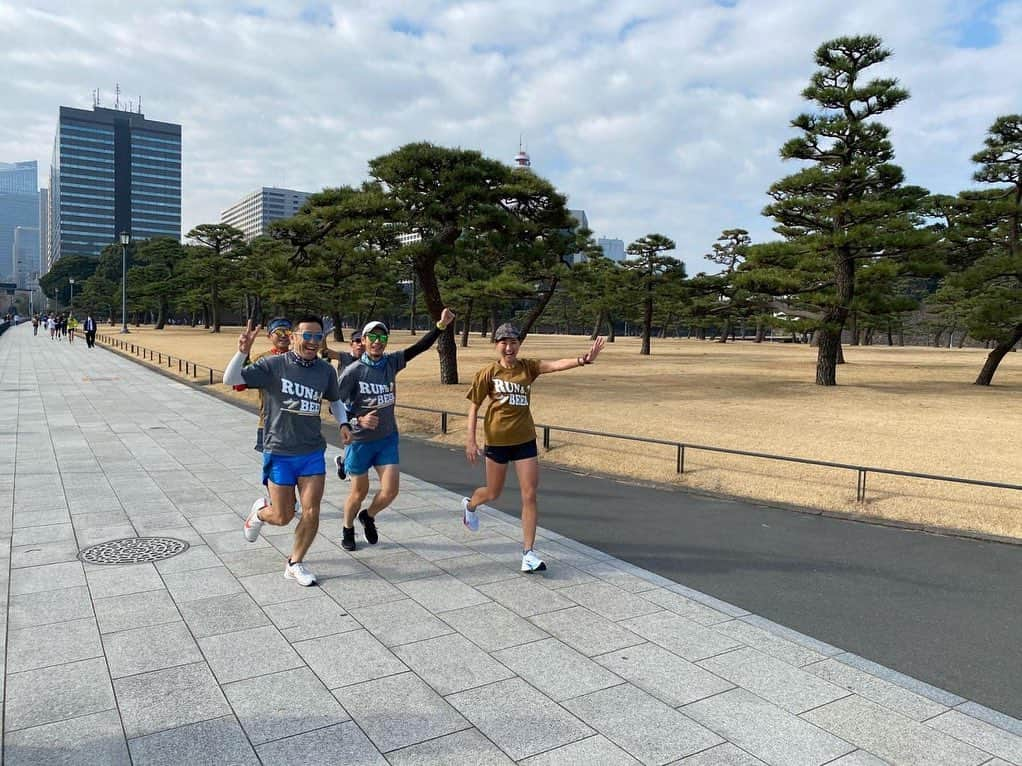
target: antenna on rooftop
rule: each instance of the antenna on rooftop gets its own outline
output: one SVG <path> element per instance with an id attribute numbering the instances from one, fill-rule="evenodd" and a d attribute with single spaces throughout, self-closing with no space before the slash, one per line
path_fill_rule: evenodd
<path id="1" fill-rule="evenodd" d="M 119 101 L 121 90 L 118 82 L 115 85 L 115 102 L 114 109 L 120 109 L 120 101 Z"/>
<path id="2" fill-rule="evenodd" d="M 138 114 L 141 115 L 142 113 L 142 98 L 140 95 L 138 98 Z"/>

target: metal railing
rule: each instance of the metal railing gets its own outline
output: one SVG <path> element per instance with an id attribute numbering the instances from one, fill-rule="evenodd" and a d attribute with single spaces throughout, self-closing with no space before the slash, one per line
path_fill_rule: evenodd
<path id="1" fill-rule="evenodd" d="M 542 447 L 549 450 L 551 445 L 551 432 L 560 432 L 666 446 L 675 449 L 677 475 L 685 473 L 685 460 L 687 452 L 698 451 L 793 463 L 852 471 L 856 472 L 856 502 L 865 502 L 868 474 L 887 475 L 992 488 L 1022 491 L 1022 485 L 905 471 L 880 467 L 842 463 L 705 445 L 669 440 L 579 429 L 570 427 L 537 423 L 536 427 L 541 430 Z M 140 358 L 155 362 L 162 367 L 165 359 L 167 368 L 172 368 L 176 358 L 179 373 L 213 384 L 216 378 L 222 378 L 222 371 L 146 348 L 117 336 L 97 334 L 97 340 Z M 466 413 L 411 405 L 395 404 L 400 408 L 440 415 L 440 433 L 448 434 L 450 416 L 467 417 Z M 199 369 L 207 371 L 200 376 Z"/>
<path id="2" fill-rule="evenodd" d="M 871 473 L 1010 490 L 1022 491 L 1022 485 L 1011 484 L 958 477 L 920 473 L 872 466 L 867 466 L 719 447 L 668 440 L 587 430 L 555 425 L 537 423 L 536 427 L 541 431 L 542 444 L 545 449 L 550 449 L 553 431 L 667 446 L 676 450 L 676 473 L 681 474 L 685 472 L 686 451 L 701 451 L 854 471 L 856 475 L 856 502 L 864 502 L 866 498 L 867 475 Z M 407 405 L 397 404 L 401 408 L 439 414 L 441 419 L 441 432 L 447 434 L 450 415 L 468 417 L 464 413 Z"/>

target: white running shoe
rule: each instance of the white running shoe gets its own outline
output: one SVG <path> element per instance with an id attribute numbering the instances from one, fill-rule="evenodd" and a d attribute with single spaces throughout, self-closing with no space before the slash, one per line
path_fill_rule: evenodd
<path id="1" fill-rule="evenodd" d="M 307 566 L 302 562 L 289 563 L 285 566 L 284 579 L 292 579 L 297 581 L 299 585 L 307 587 L 317 584 L 317 580 L 315 576 Z"/>
<path id="2" fill-rule="evenodd" d="M 269 501 L 264 497 L 260 497 L 253 503 L 250 513 L 245 522 L 243 530 L 245 539 L 249 542 L 254 542 L 258 539 L 263 522 L 258 516 L 259 511 L 263 508 L 269 506 Z"/>
<path id="3" fill-rule="evenodd" d="M 521 567 L 521 572 L 530 573 L 546 570 L 546 565 L 531 549 L 524 552 Z"/>
<path id="4" fill-rule="evenodd" d="M 469 508 L 469 498 L 462 498 L 463 516 L 463 523 L 466 528 L 473 532 L 477 532 L 479 529 L 479 520 L 477 511 L 471 510 Z"/>

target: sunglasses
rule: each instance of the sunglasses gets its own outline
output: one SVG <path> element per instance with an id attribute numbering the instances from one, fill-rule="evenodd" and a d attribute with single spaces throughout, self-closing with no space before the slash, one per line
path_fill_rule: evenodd
<path id="1" fill-rule="evenodd" d="M 301 335 L 302 340 L 309 342 L 322 342 L 324 336 L 324 332 L 302 332 Z"/>
<path id="2" fill-rule="evenodd" d="M 293 331 L 291 329 L 279 328 L 270 332 L 270 335 L 280 338 L 290 337 Z"/>
<path id="3" fill-rule="evenodd" d="M 387 343 L 389 336 L 388 334 L 376 333 L 369 333 L 364 336 L 371 342 Z"/>

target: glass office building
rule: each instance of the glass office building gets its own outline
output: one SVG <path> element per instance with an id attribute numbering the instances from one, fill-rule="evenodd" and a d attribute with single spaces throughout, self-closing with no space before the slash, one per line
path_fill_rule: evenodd
<path id="1" fill-rule="evenodd" d="M 19 273 L 39 272 L 38 243 L 34 257 L 27 249 L 27 230 L 34 230 L 38 237 L 39 220 L 39 198 L 37 161 L 0 163 L 0 282 L 17 282 Z M 20 230 L 25 230 L 16 251 L 15 246 L 16 233 Z"/>
<path id="2" fill-rule="evenodd" d="M 221 213 L 221 223 L 236 227 L 244 233 L 246 241 L 267 233 L 269 223 L 296 215 L 311 193 L 303 191 L 273 187 L 263 187 L 249 194 Z"/>
<path id="3" fill-rule="evenodd" d="M 67 254 L 96 256 L 107 246 L 118 241 L 119 232 L 128 232 L 135 241 L 160 236 L 181 237 L 181 126 L 175 124 L 146 120 L 143 114 L 95 106 L 90 110 L 61 107 L 51 163 L 48 267 Z"/>

